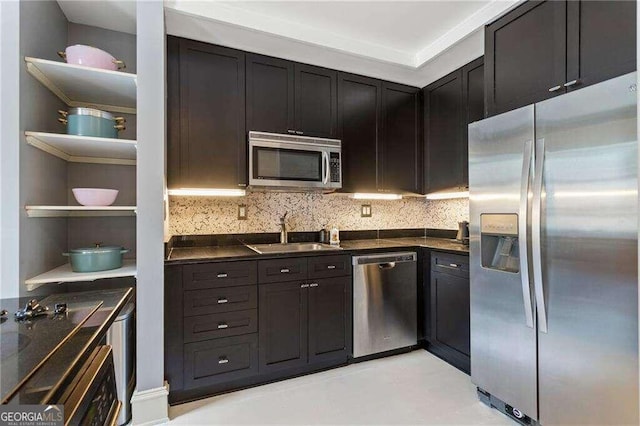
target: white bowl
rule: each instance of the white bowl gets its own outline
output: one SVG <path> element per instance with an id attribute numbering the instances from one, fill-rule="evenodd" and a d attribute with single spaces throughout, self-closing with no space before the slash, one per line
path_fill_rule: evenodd
<path id="1" fill-rule="evenodd" d="M 114 189 L 86 188 L 73 188 L 72 191 L 78 203 L 85 206 L 108 206 L 114 203 L 119 191 Z"/>

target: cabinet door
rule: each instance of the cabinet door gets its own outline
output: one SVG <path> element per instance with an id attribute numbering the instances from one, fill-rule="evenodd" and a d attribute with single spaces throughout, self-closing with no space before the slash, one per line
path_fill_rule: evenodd
<path id="1" fill-rule="evenodd" d="M 578 81 L 568 87 L 573 90 L 631 72 L 636 71 L 636 1 L 568 1 L 567 9 L 567 82 Z"/>
<path id="2" fill-rule="evenodd" d="M 377 151 L 381 126 L 381 82 L 377 80 L 343 73 L 338 73 L 338 112 L 339 136 L 342 141 L 342 156 L 343 192 L 372 192 L 378 190 Z"/>
<path id="3" fill-rule="evenodd" d="M 419 117 L 420 110 L 419 99 L 419 89 L 392 83 L 382 82 L 383 135 L 379 151 L 379 169 L 382 176 L 382 190 L 389 192 L 403 192 L 416 193 L 420 192 L 421 151 L 419 134 L 420 130 Z"/>
<path id="4" fill-rule="evenodd" d="M 461 186 L 468 187 L 468 124 L 484 119 L 484 58 L 481 57 L 462 67 L 462 75 L 464 118 L 462 133 L 461 166 L 462 172 L 462 182 Z"/>
<path id="5" fill-rule="evenodd" d="M 311 136 L 332 138 L 337 136 L 337 72 L 335 71 L 303 64 L 295 64 L 295 112 L 296 134 Z"/>
<path id="6" fill-rule="evenodd" d="M 485 72 L 486 108 L 488 116 L 497 114 L 549 98 L 566 92 L 563 86 L 566 80 L 566 1 L 528 1 L 485 28 Z"/>
<path id="7" fill-rule="evenodd" d="M 309 363 L 341 359 L 345 361 L 350 352 L 351 332 L 351 294 L 350 289 L 351 277 L 316 279 L 309 286 Z"/>
<path id="8" fill-rule="evenodd" d="M 260 372 L 263 373 L 307 365 L 308 324 L 307 320 L 308 310 L 308 287 L 304 287 L 300 282 L 287 282 L 268 284 L 259 286 L 259 356 Z"/>
<path id="9" fill-rule="evenodd" d="M 247 131 L 260 131 L 278 133 L 294 133 L 294 62 L 253 54 L 247 54 L 246 63 L 246 97 Z"/>
<path id="10" fill-rule="evenodd" d="M 463 178 L 463 167 L 462 160 L 466 151 L 464 144 L 464 129 L 463 84 L 462 71 L 459 69 L 426 87 L 424 91 L 425 115 L 425 193 L 457 187 L 461 185 Z"/>
<path id="11" fill-rule="evenodd" d="M 470 353 L 470 334 L 469 311 L 470 307 L 469 294 L 469 279 L 462 277 L 432 271 L 431 278 L 432 326 L 432 340 L 444 345 L 468 357 Z"/>
<path id="12" fill-rule="evenodd" d="M 175 78 L 175 70 L 169 70 L 169 85 L 178 84 L 179 88 L 169 87 L 170 97 L 178 97 L 178 101 L 170 98 L 168 102 L 169 107 L 170 123 L 179 122 L 179 132 L 170 131 L 168 151 L 170 169 L 177 166 L 178 170 L 170 170 L 170 187 L 201 187 L 234 188 L 246 186 L 246 172 L 247 146 L 245 135 L 245 54 L 240 51 L 185 39 L 179 39 L 177 52 L 170 48 L 168 63 L 170 68 L 177 65 L 179 76 Z M 171 57 L 178 54 L 178 61 Z"/>

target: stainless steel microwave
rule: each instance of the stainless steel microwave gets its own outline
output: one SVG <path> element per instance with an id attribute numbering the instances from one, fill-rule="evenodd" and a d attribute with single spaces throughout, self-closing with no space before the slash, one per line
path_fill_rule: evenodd
<path id="1" fill-rule="evenodd" d="M 297 189 L 333 191 L 342 187 L 341 152 L 341 140 L 289 135 L 249 131 L 249 184 L 252 188 Z"/>

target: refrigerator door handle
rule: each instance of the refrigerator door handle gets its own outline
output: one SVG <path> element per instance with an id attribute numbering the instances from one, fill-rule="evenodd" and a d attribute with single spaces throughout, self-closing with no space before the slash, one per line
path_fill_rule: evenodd
<path id="1" fill-rule="evenodd" d="M 529 186 L 533 148 L 533 141 L 528 139 L 525 143 L 521 179 L 521 185 L 518 223 L 520 270 L 526 325 L 530 328 L 534 327 L 530 284 L 528 262 L 527 220 L 528 212 L 528 202 Z"/>
<path id="2" fill-rule="evenodd" d="M 533 276 L 537 313 L 538 311 L 538 326 L 540 332 L 548 333 L 548 326 L 542 275 L 541 254 L 541 216 L 543 181 L 543 171 L 545 151 L 545 143 L 544 138 L 537 140 L 536 148 L 533 191 L 531 222 L 532 230 L 532 256 Z"/>

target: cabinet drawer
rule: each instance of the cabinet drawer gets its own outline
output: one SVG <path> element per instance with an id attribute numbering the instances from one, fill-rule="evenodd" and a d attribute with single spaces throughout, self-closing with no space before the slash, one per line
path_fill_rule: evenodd
<path id="1" fill-rule="evenodd" d="M 431 252 L 431 265 L 432 271 L 446 273 L 462 277 L 469 277 L 469 260 L 468 256 L 437 252 Z"/>
<path id="2" fill-rule="evenodd" d="M 260 261 L 258 263 L 258 280 L 260 284 L 269 283 L 291 281 L 303 281 L 307 279 L 307 258 L 282 258 L 284 259 L 279 259 Z"/>
<path id="3" fill-rule="evenodd" d="M 216 313 L 237 311 L 257 308 L 257 285 L 249 286 L 227 287 L 203 290 L 186 291 L 184 294 L 184 316 L 186 317 Z"/>
<path id="4" fill-rule="evenodd" d="M 190 317 L 184 318 L 184 342 L 186 343 L 210 339 L 220 338 L 253 333 L 257 332 L 257 309 L 240 311 Z"/>
<path id="5" fill-rule="evenodd" d="M 308 265 L 308 274 L 310 279 L 335 277 L 351 275 L 351 267 L 350 256 L 346 255 L 338 255 L 336 256 L 321 256 L 314 258 L 309 258 Z"/>
<path id="6" fill-rule="evenodd" d="M 257 281 L 257 270 L 255 261 L 243 261 L 239 262 L 229 262 L 188 265 L 183 268 L 183 286 L 185 290 L 195 290 L 220 287 L 247 285 L 255 284 Z"/>
<path id="7" fill-rule="evenodd" d="M 189 389 L 216 384 L 247 377 L 258 374 L 257 334 L 240 336 L 194 343 L 184 345 L 184 381 L 185 389 Z"/>

